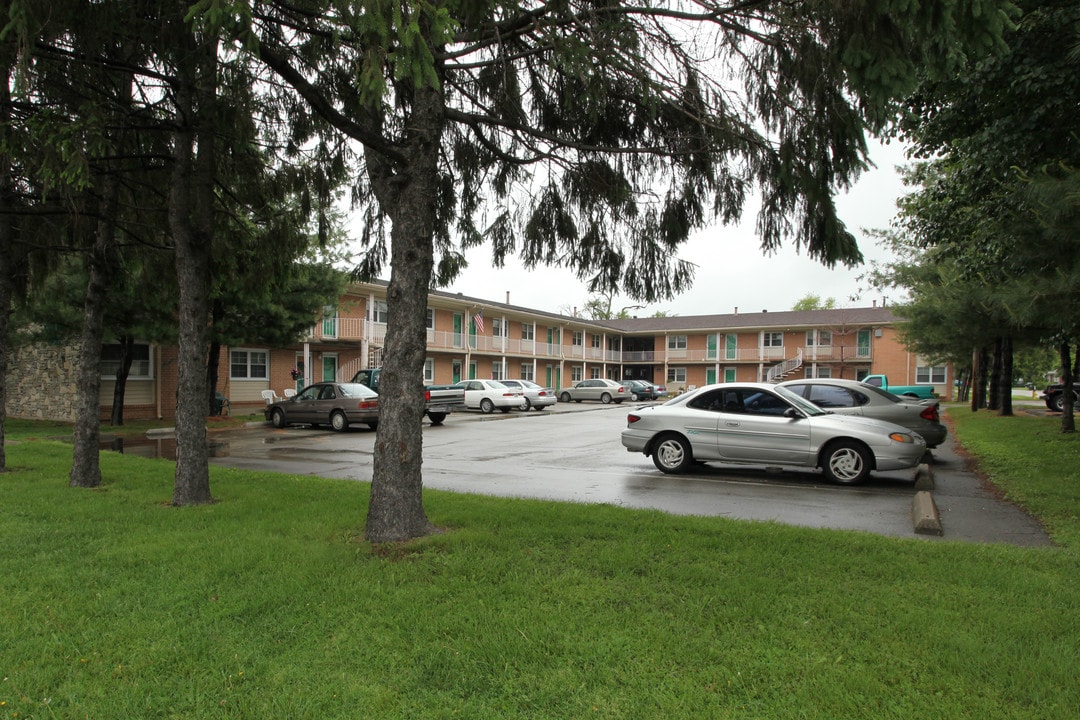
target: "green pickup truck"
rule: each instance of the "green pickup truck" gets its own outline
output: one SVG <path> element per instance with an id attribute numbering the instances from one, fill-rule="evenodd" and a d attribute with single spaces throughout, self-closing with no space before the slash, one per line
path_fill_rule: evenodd
<path id="1" fill-rule="evenodd" d="M 456 409 L 464 406 L 464 389 L 459 387 L 443 385 L 429 385 L 424 387 L 425 401 L 425 412 L 432 425 L 440 425 L 449 413 Z M 362 384 L 379 393 L 381 368 L 359 370 L 352 378 L 352 382 Z"/>
<path id="2" fill-rule="evenodd" d="M 936 398 L 937 394 L 932 385 L 919 385 L 909 386 L 891 385 L 888 381 L 888 376 L 879 374 L 877 375 L 869 375 L 862 379 L 862 383 L 876 387 L 896 395 L 915 398 L 930 399 Z"/>

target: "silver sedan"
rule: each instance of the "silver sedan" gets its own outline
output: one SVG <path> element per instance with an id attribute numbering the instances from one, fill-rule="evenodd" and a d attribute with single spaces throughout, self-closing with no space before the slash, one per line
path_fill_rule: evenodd
<path id="1" fill-rule="evenodd" d="M 539 411 L 556 404 L 558 400 L 554 389 L 544 387 L 532 381 L 523 379 L 504 379 L 499 382 L 512 389 L 519 389 L 523 392 L 525 400 L 524 411 L 535 409 Z"/>
<path id="2" fill-rule="evenodd" d="M 559 395 L 559 402 L 581 402 L 585 400 L 597 400 L 605 404 L 613 402 L 618 403 L 633 399 L 633 395 L 628 384 L 622 383 L 608 379 L 595 378 L 580 381 L 571 387 L 563 389 Z"/>
<path id="3" fill-rule="evenodd" d="M 872 470 L 898 470 L 916 467 L 926 450 L 926 442 L 920 435 L 900 426 L 882 421 L 828 413 L 784 388 L 762 383 L 734 383 L 704 386 L 660 405 L 639 408 L 630 413 L 620 439 L 626 450 L 651 456 L 657 468 L 666 473 L 684 472 L 696 462 L 714 461 L 728 463 L 821 468 L 829 479 L 839 484 L 856 484 L 865 481 Z"/>
<path id="4" fill-rule="evenodd" d="M 853 380 L 818 378 L 788 381 L 779 384 L 827 411 L 845 415 L 855 415 L 883 420 L 907 427 L 923 436 L 929 448 L 935 448 L 945 441 L 948 428 L 940 421 L 939 401 L 902 397 L 872 386 Z"/>
<path id="5" fill-rule="evenodd" d="M 275 427 L 280 428 L 293 424 L 328 425 L 336 431 L 345 431 L 350 424 L 361 423 L 366 424 L 373 429 L 377 427 L 379 416 L 378 394 L 366 386 L 358 383 L 319 382 L 305 387 L 295 396 L 281 400 L 266 407 L 265 416 Z"/>

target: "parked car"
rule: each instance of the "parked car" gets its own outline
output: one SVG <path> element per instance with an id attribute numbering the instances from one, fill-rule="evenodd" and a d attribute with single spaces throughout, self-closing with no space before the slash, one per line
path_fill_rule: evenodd
<path id="1" fill-rule="evenodd" d="M 634 398 L 627 384 L 608 379 L 590 379 L 580 381 L 571 387 L 563 389 L 559 395 L 559 402 L 581 402 L 585 400 L 597 400 L 605 404 L 613 402 L 618 403 Z"/>
<path id="2" fill-rule="evenodd" d="M 524 410 L 535 409 L 539 411 L 557 403 L 558 399 L 553 388 L 546 388 L 534 382 L 523 379 L 509 379 L 499 381 L 511 389 L 519 389 L 523 392 L 525 400 Z"/>
<path id="3" fill-rule="evenodd" d="M 629 413 L 621 439 L 626 450 L 651 456 L 656 467 L 664 473 L 684 472 L 696 462 L 717 462 L 776 466 L 819 467 L 830 480 L 844 485 L 864 482 L 872 470 L 899 470 L 916 467 L 925 452 L 926 442 L 919 434 L 895 424 L 870 418 L 832 414 L 821 409 L 785 388 L 763 383 L 732 383 L 708 385 L 685 393 L 667 403 L 639 408 Z"/>
<path id="4" fill-rule="evenodd" d="M 655 400 L 660 396 L 655 385 L 643 380 L 636 379 L 624 381 L 628 385 L 634 401 L 645 400 Z"/>
<path id="5" fill-rule="evenodd" d="M 265 417 L 277 428 L 283 428 L 288 425 L 305 424 L 314 426 L 328 425 L 336 431 L 344 431 L 352 424 L 366 424 L 373 429 L 377 428 L 379 417 L 379 396 L 375 391 L 360 383 L 318 382 L 303 388 L 294 396 L 281 399 L 268 405 L 265 410 Z"/>
<path id="6" fill-rule="evenodd" d="M 660 384 L 662 385 L 656 385 L 654 386 L 656 390 L 658 398 L 667 397 L 668 393 L 668 389 L 666 385 Z"/>
<path id="7" fill-rule="evenodd" d="M 462 381 L 451 386 L 453 388 L 461 388 L 464 392 L 464 403 L 466 408 L 477 409 L 486 414 L 492 413 L 497 407 L 503 414 L 513 409 L 525 409 L 525 397 L 521 389 L 511 388 L 498 381 L 492 380 L 475 379 Z"/>
<path id="8" fill-rule="evenodd" d="M 1049 410 L 1061 412 L 1064 408 L 1064 384 L 1056 384 L 1048 385 L 1039 396 L 1045 403 Z M 1073 383 L 1074 397 L 1074 409 L 1080 410 L 1080 382 Z"/>
<path id="9" fill-rule="evenodd" d="M 842 414 L 876 418 L 897 424 L 919 433 L 926 441 L 927 447 L 934 448 L 943 443 L 947 435 L 947 429 L 940 419 L 939 404 L 938 400 L 919 400 L 898 396 L 890 392 L 852 380 L 819 378 L 787 381 L 779 384 L 827 411 Z"/>

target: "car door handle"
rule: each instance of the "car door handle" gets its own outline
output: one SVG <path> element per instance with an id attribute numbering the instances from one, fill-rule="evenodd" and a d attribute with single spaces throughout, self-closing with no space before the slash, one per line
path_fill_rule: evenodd
<path id="1" fill-rule="evenodd" d="M 739 427 L 740 423 L 736 421 L 725 421 L 724 424 L 727 427 Z"/>

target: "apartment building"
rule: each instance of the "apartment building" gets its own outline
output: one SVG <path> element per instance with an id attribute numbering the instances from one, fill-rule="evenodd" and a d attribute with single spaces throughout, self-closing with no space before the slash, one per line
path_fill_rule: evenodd
<path id="1" fill-rule="evenodd" d="M 860 379 L 869 374 L 886 374 L 894 384 L 931 384 L 939 394 L 948 398 L 952 385 L 951 369 L 924 362 L 899 343 L 896 318 L 887 307 L 747 313 L 735 309 L 727 314 L 596 321 L 447 292 L 432 292 L 427 307 L 427 353 L 423 381 L 442 385 L 469 378 L 525 378 L 558 390 L 586 378 L 641 379 L 667 386 L 671 395 L 694 386 L 727 381 L 777 381 L 803 377 L 830 377 Z M 314 381 L 351 378 L 357 369 L 381 366 L 387 319 L 386 282 L 352 284 L 334 307 L 327 308 L 301 341 L 287 348 L 238 346 L 223 349 L 218 371 L 218 390 L 235 412 L 251 412 L 263 406 L 262 390 L 273 390 L 279 395 Z M 73 420 L 75 348 L 22 348 L 13 355 L 8 412 L 9 416 Z M 125 417 L 131 419 L 175 416 L 176 348 L 141 343 L 125 395 Z M 106 346 L 102 366 L 101 417 L 107 418 L 112 404 L 116 349 Z M 41 387 L 59 389 L 58 395 L 42 398 Z"/>

